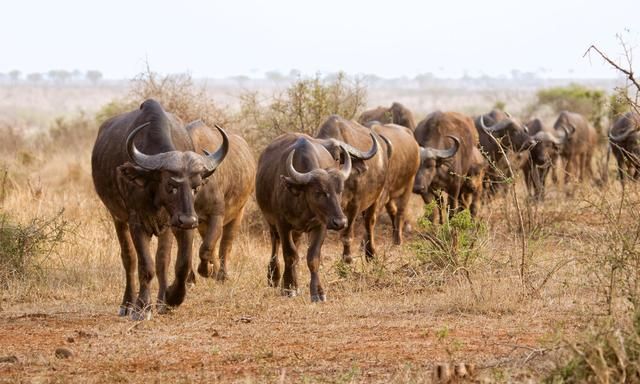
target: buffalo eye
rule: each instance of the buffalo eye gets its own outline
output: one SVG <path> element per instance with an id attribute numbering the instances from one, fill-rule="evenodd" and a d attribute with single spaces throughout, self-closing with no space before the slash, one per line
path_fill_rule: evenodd
<path id="1" fill-rule="evenodd" d="M 176 194 L 178 191 L 179 190 L 175 187 L 172 187 L 170 191 L 171 194 Z"/>

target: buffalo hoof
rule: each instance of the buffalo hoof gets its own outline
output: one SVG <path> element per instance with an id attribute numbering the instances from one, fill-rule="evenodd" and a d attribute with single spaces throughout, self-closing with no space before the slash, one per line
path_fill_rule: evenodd
<path id="1" fill-rule="evenodd" d="M 123 317 L 129 316 L 131 312 L 131 308 L 127 306 L 120 306 L 118 313 L 118 316 Z"/>
<path id="2" fill-rule="evenodd" d="M 157 303 L 156 306 L 156 310 L 158 314 L 168 314 L 170 311 L 170 307 L 164 303 Z"/>
<path id="3" fill-rule="evenodd" d="M 227 280 L 228 276 L 225 270 L 220 269 L 217 274 L 216 276 L 216 280 L 221 282 Z"/>
<path id="4" fill-rule="evenodd" d="M 141 310 L 133 311 L 130 315 L 130 319 L 133 321 L 138 321 L 151 320 L 152 316 L 152 314 L 150 310 L 144 309 L 146 310 Z"/>
<path id="5" fill-rule="evenodd" d="M 199 275 L 205 278 L 208 278 L 213 276 L 214 274 L 214 270 L 213 265 L 209 263 L 206 261 L 201 261 L 199 265 L 197 270 Z"/>
<path id="6" fill-rule="evenodd" d="M 297 289 L 283 289 L 282 291 L 282 295 L 288 297 L 296 297 L 298 296 L 298 292 Z"/>
<path id="7" fill-rule="evenodd" d="M 351 264 L 353 261 L 353 257 L 352 259 L 351 255 L 347 255 L 343 254 L 342 257 L 342 261 L 347 264 Z"/>
<path id="8" fill-rule="evenodd" d="M 413 230 L 413 228 L 411 224 L 407 223 L 405 223 L 404 228 L 404 232 L 409 233 L 411 233 Z"/>
<path id="9" fill-rule="evenodd" d="M 324 294 L 320 295 L 312 295 L 311 298 L 311 302 L 325 302 L 326 300 L 326 295 Z"/>

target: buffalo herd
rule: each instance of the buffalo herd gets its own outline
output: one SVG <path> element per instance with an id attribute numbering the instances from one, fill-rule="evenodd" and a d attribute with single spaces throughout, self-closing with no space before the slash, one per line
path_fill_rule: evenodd
<path id="1" fill-rule="evenodd" d="M 249 145 L 239 136 L 231 134 L 215 124 L 213 129 L 200 120 L 186 124 L 150 98 L 139 109 L 110 118 L 101 125 L 92 154 L 92 174 L 96 192 L 112 216 L 119 244 L 126 282 L 119 315 L 140 319 L 151 318 L 150 284 L 157 274 L 159 288 L 155 307 L 160 313 L 183 303 L 189 283 L 195 280 L 192 264 L 193 242 L 196 228 L 202 239 L 197 274 L 225 281 L 229 255 L 243 216 L 244 207 L 253 194 L 270 231 L 271 251 L 267 280 L 271 286 L 280 288 L 285 296 L 298 294 L 297 269 L 300 240 L 306 232 L 309 245 L 306 258 L 310 276 L 310 299 L 315 302 L 327 300 L 319 275 L 322 247 L 328 230 L 339 231 L 343 246 L 342 261 L 351 264 L 356 220 L 361 215 L 365 229 L 362 247 L 366 261 L 376 257 L 375 225 L 378 213 L 385 209 L 391 221 L 393 244 L 402 245 L 407 207 L 412 194 L 419 194 L 426 203 L 437 203 L 430 220 L 442 222 L 446 217 L 466 208 L 475 217 L 483 200 L 500 193 L 520 169 L 531 200 L 544 200 L 548 173 L 556 183 L 562 173 L 565 192 L 571 195 L 574 183 L 594 178 L 592 163 L 597 141 L 596 131 L 583 115 L 566 111 L 561 112 L 552 127 L 535 118 L 525 123 L 498 109 L 474 118 L 455 112 L 433 112 L 416 124 L 412 112 L 399 103 L 366 111 L 355 122 L 332 114 L 319 126 L 315 136 L 291 132 L 277 137 L 263 150 L 257 162 Z M 617 160 L 621 184 L 640 178 L 640 117 L 632 111 L 619 117 L 609 130 L 609 150 Z M 169 286 L 167 278 L 174 238 L 178 245 L 174 281 Z M 152 237 L 158 237 L 155 261 L 149 250 Z M 284 271 L 277 260 L 280 247 L 284 261 Z"/>

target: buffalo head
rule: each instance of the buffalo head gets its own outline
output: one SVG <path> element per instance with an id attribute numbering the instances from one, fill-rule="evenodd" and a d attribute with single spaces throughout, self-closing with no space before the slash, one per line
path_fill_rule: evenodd
<path id="1" fill-rule="evenodd" d="M 204 151 L 204 156 L 191 151 L 171 151 L 150 155 L 145 154 L 138 150 L 134 142 L 136 135 L 151 123 L 145 123 L 135 128 L 127 137 L 126 146 L 130 162 L 123 165 L 118 168 L 120 175 L 137 189 L 145 191 L 152 196 L 153 204 L 157 209 L 164 208 L 170 217 L 170 225 L 175 228 L 184 229 L 191 229 L 197 227 L 198 219 L 194 207 L 195 196 L 200 188 L 215 171 L 225 158 L 229 150 L 229 141 L 226 133 L 223 129 L 216 125 L 223 138 L 223 142 L 219 149 L 212 153 Z"/>
<path id="2" fill-rule="evenodd" d="M 447 137 L 453 140 L 453 146 L 447 149 L 440 149 L 428 147 L 420 147 L 420 155 L 421 163 L 415 178 L 413 192 L 422 195 L 425 199 L 429 188 L 436 175 L 438 175 L 445 178 L 448 171 L 447 164 L 445 160 L 449 159 L 457 153 L 460 145 L 460 141 L 457 137 L 448 135 Z"/>
<path id="3" fill-rule="evenodd" d="M 341 195 L 344 188 L 344 183 L 351 173 L 352 167 L 351 157 L 348 154 L 347 149 L 342 148 L 344 160 L 344 164 L 338 169 L 332 168 L 328 169 L 316 168 L 306 172 L 300 172 L 296 170 L 293 164 L 295 149 L 290 152 L 286 161 L 286 168 L 288 176 L 281 175 L 281 180 L 289 191 L 296 196 L 302 195 L 309 208 L 320 221 L 326 224 L 327 228 L 333 230 L 339 230 L 344 229 L 347 225 L 347 219 L 342 210 L 340 205 Z"/>

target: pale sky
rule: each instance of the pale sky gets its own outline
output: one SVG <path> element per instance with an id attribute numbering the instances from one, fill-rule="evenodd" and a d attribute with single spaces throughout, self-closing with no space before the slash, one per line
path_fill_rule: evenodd
<path id="1" fill-rule="evenodd" d="M 370 73 L 385 77 L 414 76 L 420 73 L 430 72 L 440 76 L 461 76 L 465 71 L 471 75 L 509 75 L 513 69 L 538 72 L 547 77 L 612 77 L 617 74 L 593 54 L 591 60 L 581 57 L 589 45 L 594 43 L 617 59 L 622 51 L 616 39 L 616 33 L 624 33 L 631 46 L 640 46 L 640 0 L 544 0 L 530 1 L 474 0 L 424 1 L 386 0 L 355 1 L 341 0 L 309 1 L 298 0 L 158 1 L 113 0 L 100 2 L 64 0 L 48 1 L 21 0 L 3 2 L 0 17 L 0 73 L 18 69 L 24 73 L 45 72 L 51 69 L 99 69 L 109 78 L 130 78 L 143 69 L 147 59 L 153 70 L 163 73 L 189 72 L 195 77 L 260 76 L 264 71 L 276 70 L 285 73 L 294 68 L 306 74 L 343 70 L 351 74 Z"/>

